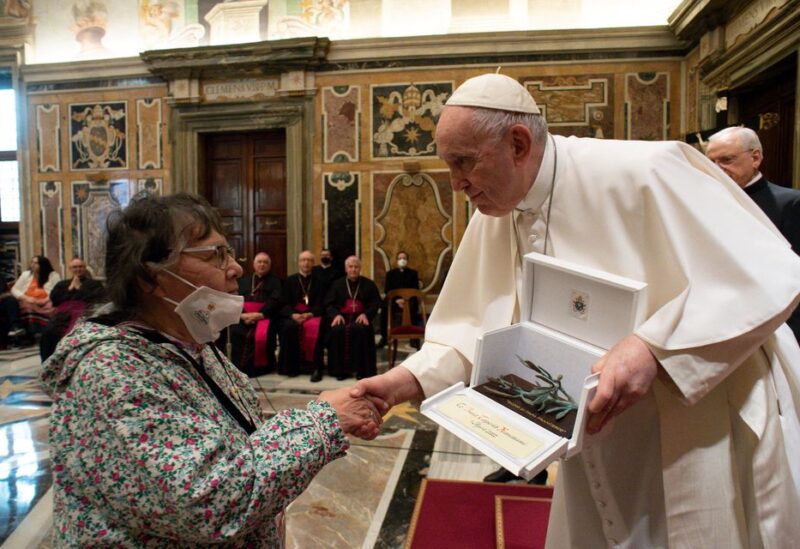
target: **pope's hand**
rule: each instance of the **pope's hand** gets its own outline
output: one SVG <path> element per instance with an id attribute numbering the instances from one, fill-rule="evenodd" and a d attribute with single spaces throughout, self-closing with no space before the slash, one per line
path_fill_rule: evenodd
<path id="1" fill-rule="evenodd" d="M 410 371 L 402 367 L 397 367 L 381 375 L 369 377 L 361 380 L 350 390 L 350 396 L 357 398 L 363 397 L 368 398 L 383 415 L 394 405 L 410 400 L 420 400 L 424 395 L 421 387 L 416 379 Z"/>
<path id="2" fill-rule="evenodd" d="M 336 315 L 333 320 L 331 326 L 333 327 L 344 324 L 345 322 L 344 317 L 341 315 Z"/>
<path id="3" fill-rule="evenodd" d="M 364 325 L 369 325 L 369 320 L 367 316 L 363 313 L 356 318 L 356 323 Z"/>
<path id="4" fill-rule="evenodd" d="M 635 335 L 630 335 L 619 342 L 591 368 L 593 373 L 600 372 L 599 384 L 595 395 L 588 407 L 590 413 L 587 426 L 587 433 L 597 433 L 614 417 L 636 403 L 648 392 L 657 373 L 659 364 L 645 343 Z"/>

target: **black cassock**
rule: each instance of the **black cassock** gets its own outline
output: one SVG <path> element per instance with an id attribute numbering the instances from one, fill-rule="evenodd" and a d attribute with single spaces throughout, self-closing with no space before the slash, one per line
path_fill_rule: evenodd
<path id="1" fill-rule="evenodd" d="M 265 372 L 272 371 L 276 366 L 275 353 L 280 321 L 280 305 L 282 286 L 281 279 L 271 273 L 267 273 L 263 278 L 253 274 L 239 279 L 239 294 L 244 296 L 244 302 L 253 302 L 264 303 L 259 311 L 270 323 L 267 338 L 267 364 Z M 237 325 L 231 326 L 232 361 L 242 371 L 248 374 L 255 373 L 254 361 L 256 324 L 245 324 L 240 321 Z"/>
<path id="2" fill-rule="evenodd" d="M 796 254 L 800 255 L 800 191 L 784 187 L 768 182 L 764 177 L 744 189 L 745 192 L 765 213 L 789 242 Z M 792 330 L 798 342 L 800 342 L 800 307 L 798 307 L 786 322 Z"/>
<path id="3" fill-rule="evenodd" d="M 372 322 L 380 307 L 381 300 L 378 288 L 372 280 L 360 276 L 356 281 L 350 281 L 346 278 L 341 278 L 333 283 L 326 297 L 326 308 L 327 316 L 326 323 L 329 327 L 328 342 L 328 366 L 330 374 L 342 380 L 355 373 L 358 379 L 376 375 L 376 351 Z M 342 315 L 345 321 L 343 325 L 332 327 L 331 323 L 337 315 Z M 363 312 L 370 322 L 365 325 L 354 322 Z"/>
<path id="4" fill-rule="evenodd" d="M 313 350 L 304 352 L 301 346 L 301 338 L 304 334 L 304 329 L 291 318 L 291 314 L 309 311 L 316 318 L 322 317 L 324 312 L 324 296 L 321 283 L 313 273 L 307 277 L 297 273 L 288 277 L 283 286 L 281 318 L 282 322 L 280 341 L 279 366 L 279 373 L 292 376 L 298 375 L 302 372 L 304 364 L 308 362 L 305 358 L 309 353 L 313 353 L 313 369 L 322 371 L 325 330 L 325 323 L 323 318 L 319 324 L 319 333 Z"/>

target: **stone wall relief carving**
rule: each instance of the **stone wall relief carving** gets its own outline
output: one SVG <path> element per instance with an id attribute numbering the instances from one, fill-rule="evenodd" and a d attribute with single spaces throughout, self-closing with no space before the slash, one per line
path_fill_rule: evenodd
<path id="1" fill-rule="evenodd" d="M 725 29 L 725 44 L 728 48 L 732 46 L 741 38 L 743 38 L 767 20 L 770 15 L 776 10 L 787 4 L 790 0 L 756 0 L 729 21 Z"/>
<path id="2" fill-rule="evenodd" d="M 127 118 L 127 100 L 118 102 L 78 103 L 69 105 L 71 125 L 71 170 L 110 169 L 124 169 L 128 167 L 126 130 Z"/>
<path id="3" fill-rule="evenodd" d="M 358 162 L 360 158 L 359 150 L 360 136 L 361 106 L 360 108 L 361 90 L 358 86 L 337 86 L 322 88 L 323 159 L 324 163 L 341 162 Z"/>
<path id="4" fill-rule="evenodd" d="M 73 181 L 71 188 L 71 209 L 73 256 L 80 256 L 91 266 L 97 277 L 105 278 L 105 254 L 106 222 L 111 213 L 122 208 L 129 203 L 129 181 L 100 181 L 96 182 L 82 181 Z"/>
<path id="5" fill-rule="evenodd" d="M 373 205 L 374 211 L 373 234 L 374 260 L 373 269 L 374 277 L 379 284 L 385 279 L 385 275 L 398 251 L 403 250 L 409 254 L 410 266 L 418 270 L 423 289 L 427 292 L 438 292 L 452 260 L 453 246 L 453 218 L 451 212 L 453 205 L 453 197 L 449 182 L 449 173 L 445 170 L 412 174 L 404 173 L 373 173 Z"/>
<path id="6" fill-rule="evenodd" d="M 613 75 L 526 77 L 519 79 L 535 99 L 547 121 L 552 133 L 563 135 L 576 135 L 582 137 L 613 138 Z"/>
<path id="7" fill-rule="evenodd" d="M 163 179 L 150 177 L 151 178 L 141 178 L 137 180 L 136 193 L 145 193 L 156 196 L 161 196 L 163 191 Z"/>
<path id="8" fill-rule="evenodd" d="M 640 73 L 626 73 L 625 78 L 625 139 L 654 140 L 664 140 L 668 138 L 669 132 L 669 74 L 664 72 L 644 72 Z"/>
<path id="9" fill-rule="evenodd" d="M 453 82 L 440 83 L 419 83 L 371 86 L 372 152 L 372 159 L 384 159 L 404 157 L 435 157 L 436 153 L 434 138 L 436 125 L 445 102 L 452 92 Z"/>

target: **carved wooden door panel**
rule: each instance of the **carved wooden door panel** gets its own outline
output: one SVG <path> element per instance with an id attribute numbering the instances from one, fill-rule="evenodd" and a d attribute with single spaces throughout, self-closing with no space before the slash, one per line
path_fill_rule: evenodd
<path id="1" fill-rule="evenodd" d="M 235 248 L 239 260 L 246 273 L 251 272 L 253 256 L 260 251 L 268 252 L 272 260 L 272 273 L 284 278 L 287 274 L 286 201 L 286 167 L 285 130 L 279 129 L 262 132 L 211 134 L 205 136 L 205 154 L 206 162 L 201 189 L 207 199 L 220 212 L 230 244 Z"/>

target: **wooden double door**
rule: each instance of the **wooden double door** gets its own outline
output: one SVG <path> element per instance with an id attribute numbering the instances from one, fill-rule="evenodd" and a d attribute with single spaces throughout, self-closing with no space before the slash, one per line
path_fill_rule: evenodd
<path id="1" fill-rule="evenodd" d="M 202 176 L 201 189 L 207 200 L 219 211 L 225 226 L 227 238 L 236 251 L 237 259 L 247 274 L 252 272 L 252 262 L 255 254 L 263 251 L 269 254 L 272 260 L 272 272 L 282 278 L 287 275 L 287 236 L 286 137 L 284 128 L 257 132 L 208 134 L 204 136 L 205 168 Z"/>

